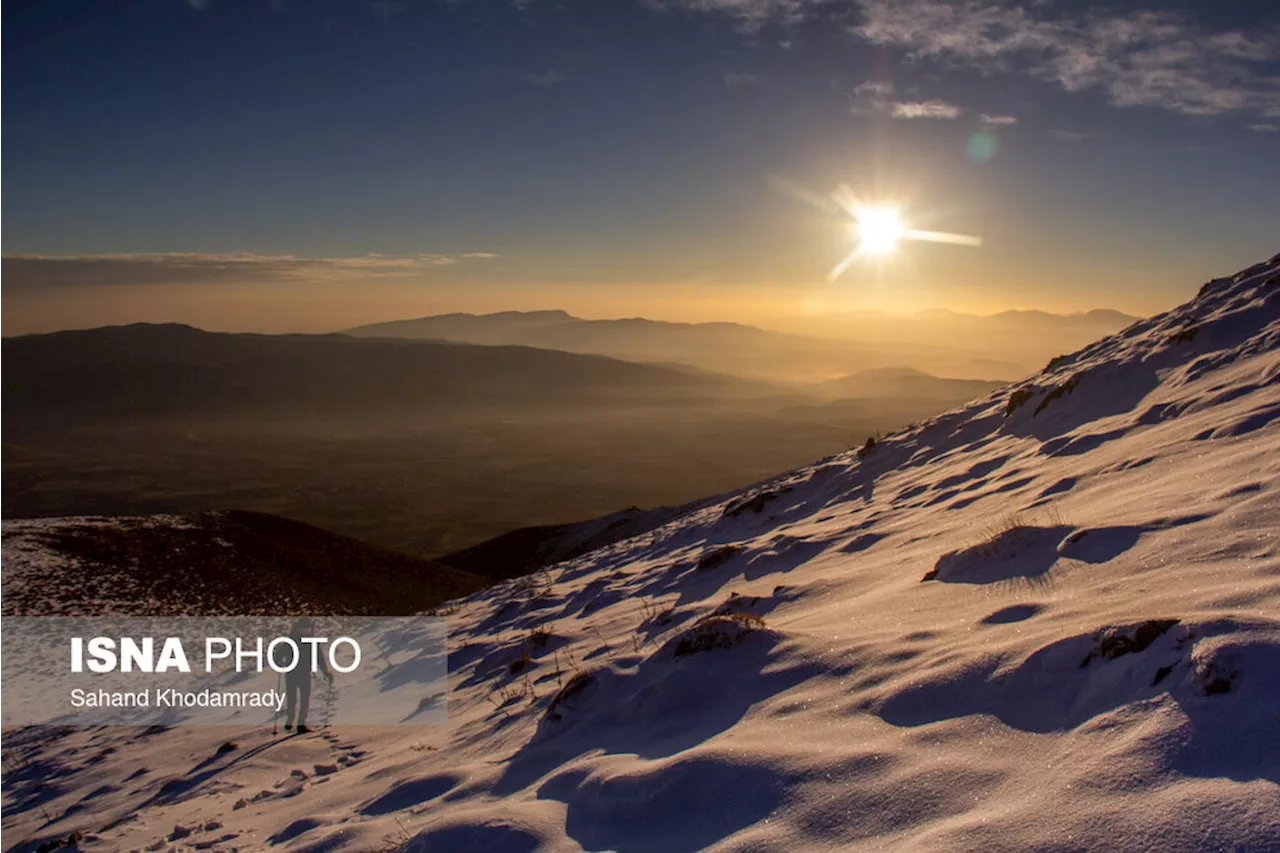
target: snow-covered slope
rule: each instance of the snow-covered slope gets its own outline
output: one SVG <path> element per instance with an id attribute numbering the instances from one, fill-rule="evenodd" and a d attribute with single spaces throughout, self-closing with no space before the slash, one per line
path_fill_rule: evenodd
<path id="1" fill-rule="evenodd" d="M 575 560 L 456 602 L 450 612 L 450 724 L 435 728 L 343 729 L 272 743 L 267 730 L 26 732 L 6 737 L 5 845 L 88 832 L 81 848 L 482 851 L 1105 850 L 1280 850 L 1280 257 L 1205 286 L 1196 300 L 1058 360 L 1043 373 L 849 455 L 827 459 Z"/>

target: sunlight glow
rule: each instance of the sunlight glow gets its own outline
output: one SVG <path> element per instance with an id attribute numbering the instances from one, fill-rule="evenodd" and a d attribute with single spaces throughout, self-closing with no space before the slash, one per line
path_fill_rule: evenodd
<path id="1" fill-rule="evenodd" d="M 870 254 L 880 255 L 889 254 L 896 249 L 900 240 L 908 233 L 901 220 L 899 212 L 892 208 L 870 208 L 862 207 L 857 209 L 854 230 L 859 241 L 861 250 Z"/>
<path id="2" fill-rule="evenodd" d="M 828 280 L 833 282 L 845 273 L 859 257 L 866 255 L 884 258 L 894 253 L 902 240 L 915 240 L 976 247 L 981 246 L 981 238 L 968 235 L 913 229 L 904 224 L 899 209 L 893 206 L 865 206 L 847 185 L 840 185 L 830 196 L 830 204 L 822 202 L 819 206 L 840 215 L 846 216 L 852 221 L 851 230 L 857 242 L 850 253 L 828 273 Z"/>

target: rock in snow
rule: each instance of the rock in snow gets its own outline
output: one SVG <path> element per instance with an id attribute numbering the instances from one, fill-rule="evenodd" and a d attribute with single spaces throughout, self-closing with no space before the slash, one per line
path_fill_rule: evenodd
<path id="1" fill-rule="evenodd" d="M 447 726 L 341 730 L 269 744 L 269 728 L 33 731 L 6 734 L 5 839 L 24 850 L 83 831 L 80 849 L 230 849 L 462 851 L 1129 850 L 1280 850 L 1280 257 L 1204 286 L 1195 300 L 1054 361 L 1043 373 L 877 442 L 874 452 L 836 456 L 695 509 L 656 528 L 552 567 L 547 583 L 508 582 L 449 605 L 451 668 Z M 293 767 L 313 767 L 326 784 L 285 785 Z M 534 634 L 556 638 L 552 651 L 529 652 Z"/>

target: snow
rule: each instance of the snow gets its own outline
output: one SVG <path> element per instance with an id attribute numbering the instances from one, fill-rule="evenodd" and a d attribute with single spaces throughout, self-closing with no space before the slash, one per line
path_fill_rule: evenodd
<path id="1" fill-rule="evenodd" d="M 435 727 L 341 728 L 278 742 L 259 728 L 7 732 L 4 831 L 9 850 L 82 831 L 82 850 L 161 849 L 486 851 L 1101 850 L 1280 850 L 1280 300 L 1280 256 L 1207 286 L 1193 302 L 1095 343 L 1035 376 L 883 440 L 868 450 L 823 460 L 551 569 L 545 582 L 513 581 L 450 604 L 449 723 Z"/>

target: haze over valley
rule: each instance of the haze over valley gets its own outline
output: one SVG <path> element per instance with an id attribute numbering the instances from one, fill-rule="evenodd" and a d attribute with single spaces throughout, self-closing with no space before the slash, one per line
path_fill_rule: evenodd
<path id="1" fill-rule="evenodd" d="M 518 528 L 580 521 L 633 507 L 675 506 L 746 485 L 811 459 L 827 456 L 1002 386 L 1005 375 L 984 379 L 939 377 L 909 365 L 955 366 L 959 375 L 983 370 L 982 354 L 928 345 L 882 345 L 773 332 L 738 324 L 679 324 L 642 320 L 585 322 L 561 312 L 487 316 L 454 315 L 353 330 L 351 335 L 264 335 L 209 333 L 188 326 L 140 324 L 4 339 L 4 401 L 8 410 L 3 505 L 6 517 L 203 512 L 230 508 L 275 513 L 424 557 L 440 557 Z M 1057 317 L 1055 341 L 1085 340 L 1072 319 Z"/>

